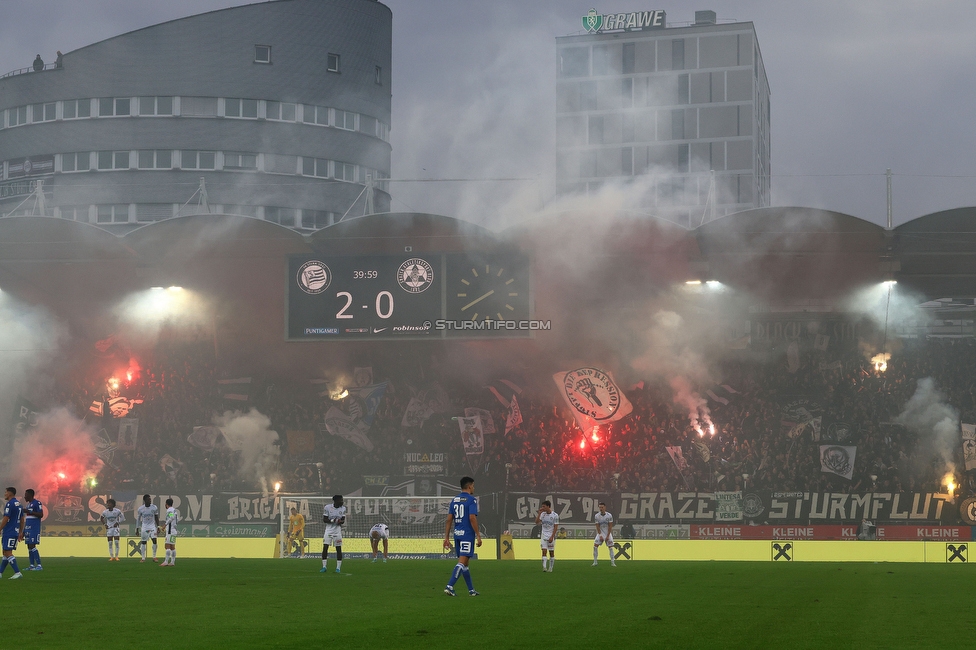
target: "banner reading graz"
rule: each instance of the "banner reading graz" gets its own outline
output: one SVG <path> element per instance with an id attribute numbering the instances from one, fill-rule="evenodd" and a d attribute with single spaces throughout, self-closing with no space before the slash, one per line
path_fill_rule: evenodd
<path id="1" fill-rule="evenodd" d="M 279 496 L 250 492 L 220 492 L 197 494 L 151 494 L 152 501 L 163 515 L 165 499 L 172 498 L 183 523 L 215 523 L 245 525 L 261 523 L 278 524 L 280 520 Z M 114 498 L 129 524 L 136 521 L 136 510 L 142 503 L 142 493 L 118 491 L 113 493 L 74 495 L 59 495 L 45 504 L 48 511 L 44 521 L 48 524 L 79 524 L 98 521 L 108 498 Z M 300 511 L 308 515 L 308 502 L 300 497 L 288 497 L 289 501 L 298 501 Z"/>
<path id="2" fill-rule="evenodd" d="M 605 501 L 609 507 L 612 502 L 609 493 L 510 493 L 507 514 L 509 521 L 517 522 L 534 521 L 542 501 L 547 500 L 551 501 L 553 509 L 558 515 L 560 524 L 587 522 L 592 522 L 593 513 L 599 512 L 599 501 Z"/>
<path id="3" fill-rule="evenodd" d="M 790 492 L 758 492 L 746 491 L 741 499 L 743 519 L 772 524 L 782 522 L 858 522 L 865 517 L 873 521 L 956 521 L 959 510 L 949 502 L 949 495 L 936 493 L 867 493 L 863 494 Z M 716 521 L 719 508 L 714 493 L 694 492 L 678 492 L 664 493 L 653 492 L 649 493 L 624 493 L 612 501 L 617 504 L 617 512 L 612 512 L 618 522 L 627 520 L 654 522 L 677 521 Z"/>

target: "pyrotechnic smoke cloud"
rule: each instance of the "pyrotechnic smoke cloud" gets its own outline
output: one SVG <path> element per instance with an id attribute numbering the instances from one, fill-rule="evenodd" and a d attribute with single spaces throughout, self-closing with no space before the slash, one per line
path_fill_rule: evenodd
<path id="1" fill-rule="evenodd" d="M 40 495 L 55 495 L 59 484 L 67 488 L 76 489 L 84 484 L 87 479 L 97 474 L 104 463 L 96 454 L 92 437 L 97 435 L 97 429 L 78 419 L 65 409 L 60 407 L 38 416 L 36 427 L 32 427 L 29 434 L 16 442 L 8 462 L 8 473 L 12 476 L 20 494 L 27 488 L 33 488 Z"/>
<path id="2" fill-rule="evenodd" d="M 252 481 L 259 481 L 266 492 L 270 492 L 270 474 L 277 464 L 280 452 L 279 447 L 275 444 L 279 439 L 278 433 L 270 429 L 271 422 L 269 418 L 252 407 L 248 413 L 228 412 L 214 418 L 214 424 L 220 427 L 230 448 L 241 453 L 241 460 L 239 474 L 242 479 Z"/>
<path id="3" fill-rule="evenodd" d="M 0 292 L 0 422 L 4 423 L 2 430 L 7 431 L 6 423 L 11 422 L 11 409 L 18 394 L 27 396 L 31 389 L 44 382 L 46 376 L 38 371 L 57 355 L 59 345 L 65 337 L 65 331 L 49 312 L 41 308 L 25 305 L 4 292 Z"/>
<path id="4" fill-rule="evenodd" d="M 959 423 L 959 412 L 945 401 L 945 395 L 938 390 L 932 378 L 919 379 L 916 391 L 906 404 L 902 412 L 895 421 L 920 435 L 920 449 L 929 451 L 932 456 L 938 455 L 944 463 L 948 471 L 954 471 L 956 451 L 961 448 L 961 441 Z"/>

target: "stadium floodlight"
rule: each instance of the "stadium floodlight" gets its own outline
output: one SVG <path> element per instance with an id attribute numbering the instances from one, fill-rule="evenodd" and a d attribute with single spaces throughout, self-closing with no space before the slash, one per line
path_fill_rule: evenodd
<path id="1" fill-rule="evenodd" d="M 889 288 L 897 284 L 897 281 L 892 279 L 893 280 L 887 280 L 881 283 L 883 287 L 887 287 Z"/>
<path id="2" fill-rule="evenodd" d="M 716 280 L 707 280 L 706 283 L 709 287 L 715 288 L 721 286 L 721 282 L 720 282 Z"/>
<path id="3" fill-rule="evenodd" d="M 171 286 L 167 288 L 168 291 L 173 292 L 178 292 L 183 291 L 183 287 L 179 286 Z"/>
<path id="4" fill-rule="evenodd" d="M 700 285 L 702 284 L 701 280 L 689 280 L 684 283 L 687 285 Z"/>

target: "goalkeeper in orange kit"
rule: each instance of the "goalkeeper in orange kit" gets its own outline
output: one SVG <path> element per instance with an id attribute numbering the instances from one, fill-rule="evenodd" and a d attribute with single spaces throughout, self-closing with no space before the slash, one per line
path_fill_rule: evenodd
<path id="1" fill-rule="evenodd" d="M 290 511 L 288 532 L 289 546 L 289 552 L 294 555 L 300 556 L 304 553 L 305 543 L 304 535 L 305 521 L 304 516 L 300 514 L 294 506 Z"/>

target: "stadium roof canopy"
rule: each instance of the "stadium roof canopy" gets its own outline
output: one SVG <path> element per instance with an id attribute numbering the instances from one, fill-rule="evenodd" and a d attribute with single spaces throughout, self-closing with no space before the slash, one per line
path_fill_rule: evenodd
<path id="1" fill-rule="evenodd" d="M 938 212 L 919 217 L 894 228 L 896 259 L 901 267 L 894 275 L 899 282 L 929 298 L 976 298 L 976 207 L 967 207 Z"/>
<path id="2" fill-rule="evenodd" d="M 349 219 L 306 235 L 276 224 L 244 216 L 208 214 L 175 218 L 148 224 L 119 237 L 93 224 L 49 217 L 9 217 L 0 219 L 0 287 L 30 295 L 60 296 L 77 301 L 94 286 L 107 295 L 151 286 L 201 283 L 221 292 L 247 286 L 249 294 L 271 291 L 276 297 L 282 292 L 282 259 L 291 253 L 374 254 L 490 249 L 513 246 L 532 251 L 541 270 L 554 261 L 566 268 L 574 258 L 587 265 L 596 259 L 601 276 L 661 284 L 690 279 L 715 279 L 773 301 L 792 297 L 829 300 L 859 286 L 894 278 L 928 298 L 976 297 L 976 207 L 939 212 L 914 219 L 891 231 L 848 214 L 802 207 L 782 207 L 751 210 L 729 215 L 691 230 L 661 220 L 617 214 L 592 215 L 570 212 L 546 217 L 498 232 L 452 217 L 421 213 L 384 213 Z M 558 278 L 554 266 L 548 277 Z"/>

